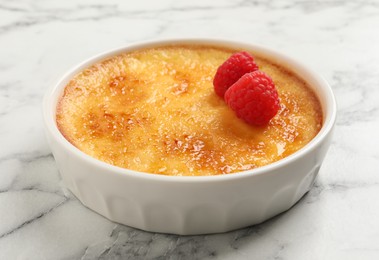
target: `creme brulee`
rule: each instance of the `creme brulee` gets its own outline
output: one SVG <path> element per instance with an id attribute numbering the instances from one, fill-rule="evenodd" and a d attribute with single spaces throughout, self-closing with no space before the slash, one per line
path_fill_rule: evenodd
<path id="1" fill-rule="evenodd" d="M 279 160 L 300 149 L 314 138 L 322 126 L 322 113 L 320 103 L 316 96 L 302 79 L 281 66 L 261 57 L 253 55 L 258 66 L 272 78 L 278 91 L 281 104 L 278 114 L 265 127 L 254 127 L 239 119 L 220 97 L 215 94 L 212 83 L 216 70 L 231 54 L 241 50 L 235 50 L 210 46 L 184 45 L 170 45 L 170 46 L 151 48 L 118 55 L 97 63 L 79 73 L 68 83 L 58 104 L 56 118 L 59 129 L 68 141 L 85 153 L 107 163 L 136 171 L 168 175 L 216 175 L 243 171 L 256 168 Z"/>

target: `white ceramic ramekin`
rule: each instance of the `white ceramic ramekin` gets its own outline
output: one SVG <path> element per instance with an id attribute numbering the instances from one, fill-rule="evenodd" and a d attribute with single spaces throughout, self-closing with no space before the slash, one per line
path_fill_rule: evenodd
<path id="1" fill-rule="evenodd" d="M 64 183 L 84 205 L 113 221 L 144 230 L 185 235 L 223 232 L 244 227 L 262 222 L 290 208 L 310 189 L 318 172 L 330 144 L 336 113 L 336 103 L 331 89 L 327 82 L 305 66 L 281 54 L 255 45 L 217 40 L 183 39 L 152 42 L 136 44 L 100 54 L 83 62 L 65 74 L 45 96 L 43 106 L 44 118 L 48 140 Z M 96 62 L 117 54 L 142 48 L 169 44 L 174 43 L 197 43 L 233 47 L 251 51 L 269 58 L 275 62 L 289 68 L 309 83 L 321 101 L 324 119 L 322 129 L 314 139 L 302 149 L 288 157 L 279 161 L 257 169 L 226 175 L 190 177 L 158 175 L 133 171 L 113 166 L 88 156 L 69 143 L 58 130 L 55 118 L 57 101 L 62 94 L 66 83 L 78 72 Z"/>

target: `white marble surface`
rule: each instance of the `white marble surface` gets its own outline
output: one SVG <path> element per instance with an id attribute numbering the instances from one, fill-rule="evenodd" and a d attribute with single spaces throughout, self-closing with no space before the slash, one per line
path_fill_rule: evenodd
<path id="1" fill-rule="evenodd" d="M 346 1 L 339 0 L 267 1 L 233 0 L 211 1 L 200 0 L 182 1 L 167 0 L 161 1 L 94 1 L 0 0 L 0 259 L 308 259 L 379 259 L 379 77 L 379 2 L 374 0 Z M 185 237 L 144 232 L 113 223 L 87 209 L 62 187 L 56 166 L 44 136 L 41 112 L 41 98 L 48 87 L 72 65 L 101 51 L 129 43 L 167 37 L 212 37 L 248 41 L 282 51 L 311 66 L 328 80 L 335 92 L 339 107 L 335 137 L 314 188 L 291 210 L 263 224 L 224 234 Z"/>

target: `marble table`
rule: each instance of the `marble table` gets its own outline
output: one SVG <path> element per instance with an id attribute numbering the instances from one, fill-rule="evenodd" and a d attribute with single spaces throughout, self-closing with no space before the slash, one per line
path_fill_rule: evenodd
<path id="1" fill-rule="evenodd" d="M 236 0 L 206 1 L 202 0 L 180 1 L 167 0 L 159 1 L 140 0 L 136 1 L 52 1 L 0 0 L 0 259 L 309 259 L 379 259 L 379 54 L 379 2 L 371 0 L 343 1 L 306 0 L 302 1 L 264 1 Z M 86 208 L 64 188 L 44 135 L 41 111 L 41 102 L 44 92 L 69 68 L 82 60 L 102 51 L 134 42 L 173 37 L 208 37 L 247 41 L 279 50 L 307 64 L 326 78 L 334 90 L 338 103 L 338 116 L 334 139 L 313 189 L 292 209 L 262 224 L 224 234 L 193 236 L 183 236 L 149 233 L 113 223 Z"/>

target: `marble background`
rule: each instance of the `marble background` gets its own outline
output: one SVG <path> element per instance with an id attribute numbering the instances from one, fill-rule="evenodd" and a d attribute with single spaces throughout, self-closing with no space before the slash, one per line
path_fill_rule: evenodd
<path id="1" fill-rule="evenodd" d="M 169 0 L 155 1 L 95 1 L 0 0 L 0 259 L 245 259 L 379 259 L 379 76 L 379 2 L 366 0 L 353 1 L 325 0 L 284 1 L 234 0 L 208 1 L 202 0 L 180 1 Z M 44 136 L 41 111 L 41 100 L 45 91 L 70 67 L 96 53 L 133 42 L 172 37 L 208 37 L 247 41 L 279 50 L 309 65 L 326 78 L 334 90 L 338 103 L 338 117 L 334 140 L 314 188 L 291 210 L 263 224 L 223 234 L 198 236 L 179 236 L 149 233 L 113 223 L 85 208 L 63 187 L 53 158 Z"/>

